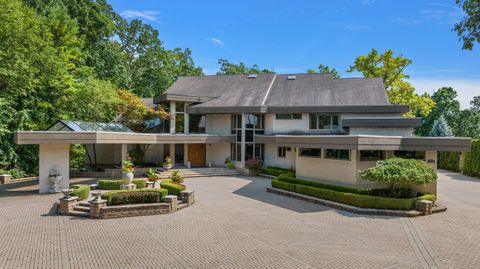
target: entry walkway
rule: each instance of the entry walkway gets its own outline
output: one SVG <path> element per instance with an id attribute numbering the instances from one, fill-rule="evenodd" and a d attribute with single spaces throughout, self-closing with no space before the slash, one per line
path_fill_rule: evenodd
<path id="1" fill-rule="evenodd" d="M 165 215 L 104 220 L 83 219 L 56 215 L 52 213 L 52 204 L 61 195 L 47 195 L 29 194 L 4 196 L 6 186 L 0 186 L 0 246 L 0 268 L 477 268 L 480 263 L 480 198 L 480 180 L 440 171 L 439 192 L 441 202 L 449 208 L 447 212 L 412 219 L 357 215 L 265 192 L 268 180 L 261 178 L 236 176 L 186 179 L 186 184 L 196 191 L 196 202 L 194 206 L 169 215 Z"/>

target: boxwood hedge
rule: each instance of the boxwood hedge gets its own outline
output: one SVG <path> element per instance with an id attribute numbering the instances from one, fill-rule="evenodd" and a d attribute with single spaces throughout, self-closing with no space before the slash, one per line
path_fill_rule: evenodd
<path id="1" fill-rule="evenodd" d="M 88 198 L 90 194 L 90 186 L 88 185 L 77 184 L 72 186 L 73 191 L 72 196 L 77 196 L 79 200 L 83 200 Z"/>
<path id="2" fill-rule="evenodd" d="M 364 208 L 389 209 L 398 210 L 409 210 L 414 208 L 416 200 L 423 199 L 434 201 L 436 199 L 435 195 L 429 194 L 414 198 L 392 198 L 359 194 L 357 193 L 343 192 L 335 190 L 320 188 L 312 186 L 288 183 L 278 180 L 272 180 L 272 187 L 273 187 L 302 194 L 332 201 L 346 204 Z"/>
<path id="3" fill-rule="evenodd" d="M 120 190 L 122 185 L 124 181 L 122 180 L 114 180 L 104 179 L 98 181 L 98 189 L 105 190 Z M 135 179 L 131 182 L 136 185 L 137 189 L 147 188 L 146 187 L 146 181 L 143 179 Z"/>
<path id="4" fill-rule="evenodd" d="M 115 190 L 107 192 L 102 195 L 102 199 L 107 200 L 107 205 L 135 204 L 136 203 L 159 203 L 167 194 L 167 189 L 138 189 L 136 190 Z"/>
<path id="5" fill-rule="evenodd" d="M 266 168 L 262 168 L 261 172 L 264 174 L 266 174 L 275 176 L 279 176 L 281 174 L 285 173 L 289 173 L 292 175 L 294 175 L 294 171 L 287 169 L 279 167 L 273 166 L 267 166 Z"/>
<path id="6" fill-rule="evenodd" d="M 181 191 L 183 191 L 186 189 L 185 185 L 177 183 L 174 183 L 172 180 L 168 179 L 167 180 L 163 180 L 160 182 L 161 188 L 168 190 L 168 194 L 172 195 L 176 195 L 179 196 Z"/>

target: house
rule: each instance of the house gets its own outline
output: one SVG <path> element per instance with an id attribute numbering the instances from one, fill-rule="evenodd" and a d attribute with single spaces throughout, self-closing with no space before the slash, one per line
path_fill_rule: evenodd
<path id="1" fill-rule="evenodd" d="M 238 169 L 244 169 L 245 161 L 252 158 L 263 159 L 263 164 L 295 169 L 298 177 L 333 184 L 357 187 L 381 187 L 377 183 L 365 182 L 360 179 L 358 171 L 375 165 L 377 160 L 397 156 L 422 159 L 436 169 L 437 151 L 468 151 L 470 147 L 470 138 L 413 137 L 413 128 L 421 124 L 421 118 L 404 118 L 404 114 L 409 111 L 408 105 L 390 105 L 382 80 L 378 78 L 335 78 L 330 74 L 302 74 L 290 75 L 268 74 L 236 75 L 189 77 L 181 77 L 163 94 L 154 98 L 152 105 L 161 106 L 173 116 L 168 120 L 155 120 L 148 123 L 151 128 L 148 133 L 138 133 L 117 131 L 69 131 L 17 132 L 16 139 L 17 144 L 40 144 L 40 182 L 45 181 L 51 165 L 57 165 L 66 176 L 68 185 L 68 144 L 95 144 L 101 163 L 117 163 L 127 155 L 129 144 L 145 144 L 145 162 L 159 163 L 167 156 L 171 156 L 176 165 L 207 166 L 224 166 L 226 158 L 232 160 Z M 436 192 L 435 183 L 426 188 L 432 192 Z M 41 192 L 47 189 L 41 187 Z"/>

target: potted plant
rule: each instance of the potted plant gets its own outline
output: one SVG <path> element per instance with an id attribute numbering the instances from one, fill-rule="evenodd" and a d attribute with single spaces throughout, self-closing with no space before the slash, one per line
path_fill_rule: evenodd
<path id="1" fill-rule="evenodd" d="M 134 173 L 134 166 L 130 158 L 127 160 L 122 161 L 122 171 L 124 174 L 124 184 L 129 185 L 132 183 L 134 176 L 133 171 Z"/>
<path id="2" fill-rule="evenodd" d="M 59 193 L 60 191 L 59 183 L 61 182 L 63 178 L 59 173 L 56 166 L 54 166 L 50 169 L 49 178 L 50 182 L 52 183 L 52 187 L 50 191 L 52 193 Z"/>
<path id="3" fill-rule="evenodd" d="M 172 171 L 172 173 L 171 178 L 172 182 L 180 184 L 183 183 L 184 179 L 179 173 L 179 170 L 176 170 Z"/>
<path id="4" fill-rule="evenodd" d="M 172 158 L 171 160 L 170 156 L 167 156 L 165 159 L 164 163 L 163 164 L 163 168 L 167 170 L 171 169 L 173 167 L 172 162 Z"/>
<path id="5" fill-rule="evenodd" d="M 160 180 L 159 176 L 156 172 L 155 169 L 151 168 L 150 168 L 147 174 L 147 177 L 149 181 L 154 182 L 154 188 L 160 188 Z"/>

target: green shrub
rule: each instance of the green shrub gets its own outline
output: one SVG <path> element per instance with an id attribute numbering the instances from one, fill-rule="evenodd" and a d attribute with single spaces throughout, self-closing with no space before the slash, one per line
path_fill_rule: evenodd
<path id="1" fill-rule="evenodd" d="M 397 158 L 391 158 L 377 162 L 376 166 L 368 168 L 359 172 L 362 179 L 370 181 L 382 182 L 391 184 L 393 190 L 395 184 L 402 185 L 412 184 L 419 185 L 435 182 L 437 178 L 437 174 L 433 168 L 421 160 Z"/>
<path id="2" fill-rule="evenodd" d="M 172 195 L 176 195 L 179 196 L 181 191 L 183 191 L 186 189 L 185 185 L 177 183 L 171 182 L 173 181 L 169 179 L 167 180 L 163 180 L 160 182 L 161 188 L 168 190 L 168 194 Z"/>
<path id="3" fill-rule="evenodd" d="M 272 166 L 268 166 L 268 167 L 262 169 L 262 173 L 270 175 L 277 176 L 284 173 L 294 173 L 294 171 L 287 169 L 279 167 Z"/>
<path id="4" fill-rule="evenodd" d="M 0 174 L 7 174 L 11 175 L 14 179 L 22 178 L 27 176 L 27 173 L 22 170 L 16 168 L 8 170 L 0 169 Z"/>
<path id="5" fill-rule="evenodd" d="M 184 181 L 183 177 L 179 174 L 179 170 L 176 170 L 172 171 L 172 174 L 170 180 L 171 178 L 172 182 L 180 184 L 184 182 Z"/>
<path id="6" fill-rule="evenodd" d="M 461 153 L 459 152 L 438 152 L 438 168 L 452 171 L 459 172 L 460 170 L 460 159 Z"/>
<path id="7" fill-rule="evenodd" d="M 106 180 L 99 180 L 98 183 L 98 189 L 105 190 L 120 190 L 122 185 L 124 181 L 122 180 L 110 180 L 104 179 Z M 146 187 L 147 182 L 143 179 L 135 179 L 131 182 L 136 185 L 137 189 L 147 188 Z"/>
<path id="8" fill-rule="evenodd" d="M 90 187 L 89 185 L 85 185 L 77 184 L 71 186 L 73 190 L 72 196 L 74 196 L 78 197 L 79 200 L 83 200 L 88 198 L 90 194 Z"/>
<path id="9" fill-rule="evenodd" d="M 135 204 L 136 203 L 159 203 L 167 194 L 167 189 L 138 189 L 136 190 L 115 190 L 107 192 L 102 195 L 102 199 L 107 200 L 107 205 Z"/>
<path id="10" fill-rule="evenodd" d="M 429 194 L 414 198 L 393 198 L 374 196 L 339 191 L 328 189 L 324 189 L 311 186 L 287 183 L 279 180 L 272 180 L 272 187 L 273 187 L 302 194 L 332 201 L 346 204 L 364 208 L 391 209 L 398 210 L 409 210 L 413 208 L 417 199 L 425 199 L 435 201 L 435 195 Z"/>
<path id="11" fill-rule="evenodd" d="M 466 152 L 464 153 L 463 164 L 463 172 L 464 174 L 476 177 L 480 177 L 480 140 L 473 140 L 472 143 L 471 150 L 470 152 Z"/>
<path id="12" fill-rule="evenodd" d="M 226 163 L 228 168 L 230 169 L 234 169 L 235 168 L 235 164 L 232 162 L 230 161 Z"/>
<path id="13" fill-rule="evenodd" d="M 245 167 L 248 169 L 255 171 L 257 173 L 261 171 L 263 165 L 263 161 L 260 159 L 250 159 L 246 161 L 245 162 Z"/>

